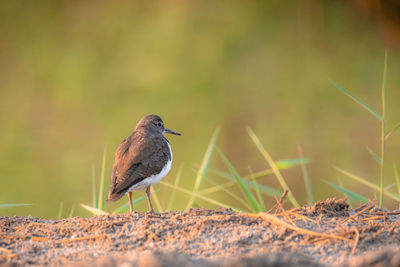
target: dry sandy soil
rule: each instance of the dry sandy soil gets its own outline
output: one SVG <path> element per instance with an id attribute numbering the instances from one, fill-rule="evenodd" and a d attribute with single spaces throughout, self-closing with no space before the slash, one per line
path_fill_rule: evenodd
<path id="1" fill-rule="evenodd" d="M 215 210 L 193 209 L 187 212 L 169 212 L 160 214 L 138 213 L 81 218 L 77 217 L 60 220 L 52 220 L 29 217 L 0 217 L 0 265 L 10 266 L 31 265 L 62 265 L 85 266 L 91 265 L 110 266 L 120 265 L 127 266 L 400 266 L 400 211 L 386 212 L 377 208 L 371 202 L 354 210 L 350 209 L 345 200 L 329 199 L 316 204 L 273 214 L 263 213 L 253 215 L 236 213 L 228 209 Z"/>

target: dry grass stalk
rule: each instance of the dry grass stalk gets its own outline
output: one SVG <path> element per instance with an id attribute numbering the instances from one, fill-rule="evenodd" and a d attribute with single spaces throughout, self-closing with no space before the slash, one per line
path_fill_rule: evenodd
<path id="1" fill-rule="evenodd" d="M 8 249 L 0 247 L 0 252 L 4 252 L 10 254 L 8 253 L 12 253 L 12 251 Z"/>
<path id="2" fill-rule="evenodd" d="M 282 206 L 287 196 L 289 191 L 288 191 L 286 188 L 281 196 L 279 201 L 280 205 L 281 206 Z"/>
<path id="3" fill-rule="evenodd" d="M 282 202 L 281 202 L 283 198 L 281 198 L 287 194 L 286 192 L 286 194 L 284 193 L 288 190 L 284 190 L 286 191 L 282 194 L 282 196 L 278 202 L 278 198 L 277 200 L 276 196 L 274 193 L 274 197 L 277 203 L 276 205 L 278 205 L 281 211 L 282 216 L 284 216 L 292 225 L 296 226 L 294 222 L 293 222 L 288 214 L 285 210 L 282 205 Z"/>
<path id="4" fill-rule="evenodd" d="M 291 211 L 287 211 L 289 214 L 297 218 L 300 218 L 301 220 L 305 222 L 305 221 L 314 222 L 314 220 L 312 220 L 312 219 L 305 216 L 301 214 L 299 214 L 295 212 Z"/>
<path id="5" fill-rule="evenodd" d="M 77 238 L 69 239 L 65 239 L 57 241 L 57 243 L 69 243 L 76 242 L 80 241 L 93 239 L 108 238 L 108 235 L 104 234 L 101 235 L 87 236 Z"/>
<path id="6" fill-rule="evenodd" d="M 376 215 L 386 215 L 384 216 L 389 215 L 400 215 L 400 212 L 373 212 L 375 213 L 371 213 L 369 214 Z"/>
<path id="7" fill-rule="evenodd" d="M 330 240 L 329 238 L 321 238 L 316 240 L 315 241 L 314 239 L 313 244 L 318 246 L 322 245 Z"/>
<path id="8" fill-rule="evenodd" d="M 396 220 L 398 221 L 394 222 L 388 232 L 389 236 L 390 235 L 394 232 L 394 230 L 396 227 L 397 226 L 400 224 L 400 220 Z"/>
<path id="9" fill-rule="evenodd" d="M 360 236 L 360 234 L 357 228 L 355 228 L 353 229 L 356 234 L 356 236 L 352 250 L 350 255 L 354 255 L 356 248 L 359 242 Z"/>
<path id="10" fill-rule="evenodd" d="M 358 212 L 362 210 L 366 207 L 369 207 L 370 210 L 373 206 L 374 208 L 376 204 L 376 200 L 369 200 L 367 203 L 363 204 L 360 203 L 360 206 L 357 208 L 353 210 L 356 212 Z M 371 203 L 373 203 L 373 205 L 371 208 Z"/>
<path id="11" fill-rule="evenodd" d="M 5 255 L 0 255 L 0 259 L 4 259 L 2 258 L 6 259 L 10 259 L 19 257 L 15 254 L 9 254 Z"/>
<path id="12" fill-rule="evenodd" d="M 351 240 L 338 235 L 331 234 L 327 234 L 315 232 L 305 229 L 300 228 L 296 226 L 294 226 L 286 222 L 281 220 L 275 216 L 265 213 L 259 213 L 257 214 L 248 214 L 248 216 L 257 218 L 261 218 L 270 223 L 280 225 L 289 229 L 305 235 L 323 237 L 335 239 L 338 239 L 346 241 L 351 241 Z"/>
<path id="13" fill-rule="evenodd" d="M 38 242 L 44 242 L 49 240 L 50 239 L 46 237 L 32 236 L 31 237 L 31 241 Z"/>
<path id="14" fill-rule="evenodd" d="M 284 191 L 281 196 L 279 202 L 280 203 L 281 203 L 282 206 L 283 204 L 283 203 L 287 196 L 288 192 L 288 190 L 284 190 Z M 276 214 L 277 212 L 278 204 L 276 204 L 271 208 L 271 209 L 267 211 L 267 213 L 271 213 L 274 209 L 276 209 L 275 212 Z M 278 203 L 277 199 L 276 198 L 275 193 L 274 195 L 275 199 L 277 203 Z"/>
<path id="15" fill-rule="evenodd" d="M 356 219 L 357 216 L 366 211 L 374 207 L 375 207 L 375 203 L 371 202 L 369 202 L 364 205 L 366 206 L 354 214 L 350 216 L 347 218 L 346 218 L 339 223 L 343 223 L 351 219 Z"/>
<path id="16" fill-rule="evenodd" d="M 382 219 L 383 219 L 384 221 L 385 217 L 386 216 L 370 216 L 372 217 L 367 217 L 360 220 L 365 221 L 379 219 L 377 220 Z"/>

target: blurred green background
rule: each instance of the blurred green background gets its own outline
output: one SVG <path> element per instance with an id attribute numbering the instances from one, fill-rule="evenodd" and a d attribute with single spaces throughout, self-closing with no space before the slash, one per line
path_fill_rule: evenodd
<path id="1" fill-rule="evenodd" d="M 91 170 L 94 164 L 97 178 L 100 172 L 103 149 L 107 144 L 106 165 L 107 186 L 116 147 L 133 129 L 142 116 L 152 113 L 160 115 L 168 128 L 184 133 L 182 137 L 168 136 L 174 150 L 174 163 L 167 182 L 174 182 L 179 165 L 183 164 L 182 187 L 192 188 L 195 177 L 195 166 L 200 163 L 212 134 L 217 126 L 222 127 L 217 144 L 241 174 L 248 174 L 248 165 L 255 171 L 266 169 L 267 165 L 247 134 L 244 127 L 251 126 L 275 160 L 298 157 L 297 143 L 302 144 L 305 156 L 313 161 L 307 165 L 316 200 L 340 194 L 323 181 L 338 183 L 337 177 L 341 177 L 346 188 L 373 198 L 373 192 L 340 176 L 332 167 L 336 165 L 378 183 L 379 166 L 368 153 L 367 146 L 379 153 L 379 121 L 333 87 L 329 79 L 334 80 L 357 95 L 379 111 L 384 52 L 388 48 L 387 121 L 389 130 L 399 121 L 399 101 L 400 68 L 399 37 L 400 13 L 379 1 L 172 1 L 2 1 L 0 10 L 0 203 L 35 203 L 33 206 L 0 210 L 1 215 L 29 215 L 56 218 L 61 201 L 64 206 L 64 217 L 74 205 L 76 215 L 90 215 L 78 203 L 92 204 Z M 398 132 L 390 138 L 387 148 L 386 186 L 393 182 L 392 164 L 399 164 L 398 153 L 400 138 Z M 307 203 L 300 167 L 282 173 L 302 205 Z M 167 199 L 171 190 L 157 184 L 155 188 L 161 201 Z M 179 192 L 174 210 L 185 208 L 187 197 Z M 267 185 L 280 188 L 273 175 L 260 180 Z M 211 164 L 214 168 L 224 169 L 216 153 Z M 227 203 L 231 201 L 225 194 L 212 196 Z M 119 203 L 106 204 L 110 210 L 127 201 L 125 197 Z M 138 210 L 148 210 L 145 201 L 138 206 Z M 273 204 L 273 199 L 266 199 L 268 206 Z M 202 207 L 213 207 L 208 204 L 199 202 Z M 135 198 L 145 193 L 136 192 Z"/>

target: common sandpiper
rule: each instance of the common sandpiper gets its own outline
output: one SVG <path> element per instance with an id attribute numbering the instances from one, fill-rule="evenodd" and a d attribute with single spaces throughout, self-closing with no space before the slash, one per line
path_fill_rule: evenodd
<path id="1" fill-rule="evenodd" d="M 176 135 L 182 135 L 179 133 L 165 128 L 162 119 L 156 115 L 147 115 L 140 120 L 132 134 L 123 140 L 119 145 L 115 154 L 115 158 L 112 170 L 110 190 L 107 201 L 116 201 L 128 193 L 130 211 L 134 212 L 132 200 L 132 190 L 145 190 L 149 208 L 152 213 L 154 212 L 150 196 L 150 187 L 154 184 L 158 183 L 170 171 L 173 157 L 171 146 L 164 133 L 168 133 Z"/>

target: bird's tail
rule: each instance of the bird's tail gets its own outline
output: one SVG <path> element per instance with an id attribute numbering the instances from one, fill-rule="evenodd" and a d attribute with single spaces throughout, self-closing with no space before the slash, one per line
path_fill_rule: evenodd
<path id="1" fill-rule="evenodd" d="M 116 170 L 114 166 L 113 168 L 110 190 L 108 196 L 106 200 L 107 202 L 112 201 L 116 201 L 120 199 L 124 194 L 119 193 L 121 192 L 116 192 L 116 187 L 115 189 L 117 176 L 115 174 Z"/>
<path id="2" fill-rule="evenodd" d="M 123 195 L 124 194 L 115 193 L 111 193 L 111 191 L 108 195 L 107 199 L 106 200 L 107 202 L 111 202 L 109 201 L 113 202 L 119 200 Z"/>

